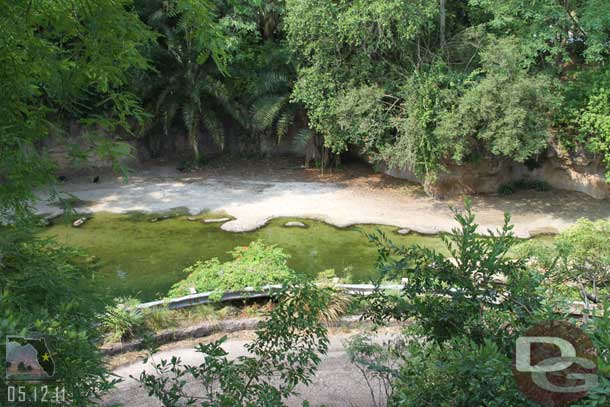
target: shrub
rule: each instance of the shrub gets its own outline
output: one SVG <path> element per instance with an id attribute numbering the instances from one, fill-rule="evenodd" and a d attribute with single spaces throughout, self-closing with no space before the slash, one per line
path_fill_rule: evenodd
<path id="1" fill-rule="evenodd" d="M 107 306 L 104 314 L 102 318 L 102 327 L 103 331 L 109 334 L 112 341 L 120 341 L 132 338 L 143 328 L 145 323 L 144 316 L 141 310 L 137 308 L 138 301 L 132 298 L 116 298 L 115 304 Z"/>
<path id="2" fill-rule="evenodd" d="M 418 246 L 404 247 L 395 246 L 382 232 L 369 236 L 378 247 L 379 257 L 380 282 L 386 279 L 396 280 L 407 278 L 400 296 L 389 294 L 379 290 L 369 297 L 370 308 L 364 315 L 379 323 L 390 318 L 402 320 L 415 317 L 430 338 L 442 342 L 454 336 L 470 336 L 478 343 L 490 335 L 503 335 L 504 330 L 497 329 L 502 320 L 509 320 L 513 326 L 523 324 L 539 304 L 540 298 L 536 292 L 539 282 L 536 274 L 527 270 L 524 259 L 515 259 L 507 255 L 517 241 L 512 232 L 513 227 L 510 223 L 510 217 L 506 213 L 504 227 L 490 236 L 485 236 L 477 232 L 477 225 L 468 200 L 464 213 L 454 211 L 456 220 L 460 226 L 441 238 L 451 256 L 446 256 L 434 250 Z M 494 319 L 485 319 L 482 315 L 499 315 Z"/>
<path id="3" fill-rule="evenodd" d="M 555 114 L 555 126 L 559 129 L 558 138 L 562 146 L 573 151 L 578 150 L 578 147 L 582 147 L 600 158 L 607 168 L 610 168 L 610 69 L 607 64 L 604 66 L 587 68 L 578 70 L 571 75 L 570 80 L 565 82 L 562 87 L 564 102 Z M 610 172 L 606 172 L 606 178 L 610 182 Z"/>
<path id="4" fill-rule="evenodd" d="M 536 406 L 528 401 L 518 389 L 512 374 L 512 360 L 507 356 L 491 341 L 486 339 L 482 344 L 478 344 L 466 337 L 457 337 L 443 344 L 423 342 L 411 342 L 404 357 L 404 363 L 399 372 L 394 383 L 394 397 L 388 405 L 406 407 L 432 406 L 443 407 L 469 407 L 473 406 L 504 407 L 515 407 Z"/>
<path id="5" fill-rule="evenodd" d="M 564 286 L 568 284 L 576 287 L 583 301 L 601 302 L 606 295 L 603 291 L 608 291 L 610 280 L 610 220 L 604 220 L 592 221 L 581 218 L 576 224 L 565 230 L 557 236 L 551 245 L 546 245 L 535 242 L 529 242 L 523 245 L 518 254 L 522 256 L 527 256 L 531 258 L 530 265 L 533 269 L 548 276 L 557 285 Z"/>
<path id="6" fill-rule="evenodd" d="M 404 342 L 400 339 L 391 339 L 378 344 L 369 334 L 363 333 L 354 335 L 347 340 L 345 344 L 346 352 L 352 364 L 354 364 L 365 380 L 369 390 L 374 407 L 385 407 L 388 401 L 392 399 L 394 390 L 394 379 L 400 366 L 400 356 L 404 349 Z"/>
<path id="7" fill-rule="evenodd" d="M 547 183 L 543 181 L 531 180 L 521 180 L 512 182 L 501 185 L 498 189 L 498 193 L 502 195 L 509 195 L 518 191 L 523 190 L 527 190 L 546 191 L 550 189 L 550 187 Z"/>
<path id="8" fill-rule="evenodd" d="M 231 359 L 222 347 L 226 337 L 208 344 L 201 344 L 196 348 L 203 360 L 199 366 L 184 365 L 178 357 L 158 362 L 153 361 L 154 373 L 141 372 L 139 382 L 166 407 L 174 407 L 186 405 L 198 405 L 210 407 L 249 407 L 253 406 L 270 407 L 285 407 L 284 400 L 295 393 L 297 384 L 309 384 L 320 361 L 320 355 L 326 353 L 328 346 L 327 331 L 320 318 L 330 300 L 328 290 L 320 290 L 310 283 L 296 282 L 275 295 L 278 302 L 258 331 L 254 341 L 246 345 L 249 355 Z M 198 394 L 194 397 L 189 391 L 194 391 Z M 189 378 L 196 382 L 187 384 Z"/>
<path id="9" fill-rule="evenodd" d="M 44 334 L 55 365 L 55 377 L 65 388 L 66 405 L 82 406 L 94 404 L 94 400 L 116 382 L 110 374 L 97 347 L 102 332 L 97 328 L 103 300 L 93 285 L 93 270 L 85 262 L 86 256 L 78 250 L 62 246 L 53 241 L 36 239 L 26 231 L 10 226 L 0 226 L 0 330 L 0 337 L 4 339 L 8 335 L 19 335 L 31 332 Z M 8 399 L 8 388 L 5 384 L 5 364 L 0 365 L 0 405 Z M 28 401 L 27 406 L 48 406 L 52 403 Z M 0 346 L 0 359 L 5 360 L 5 346 Z M 25 393 L 32 394 L 33 388 L 28 388 Z"/>
<path id="10" fill-rule="evenodd" d="M 592 319 L 583 327 L 591 339 L 597 351 L 598 361 L 598 386 L 589 390 L 587 398 L 576 404 L 579 407 L 601 407 L 610 405 L 610 302 L 604 304 L 602 314 Z"/>
<path id="11" fill-rule="evenodd" d="M 200 292 L 213 291 L 210 297 L 214 299 L 220 299 L 225 292 L 242 290 L 247 287 L 258 289 L 269 284 L 283 284 L 296 274 L 287 266 L 288 255 L 284 253 L 282 249 L 272 245 L 267 245 L 262 240 L 251 242 L 249 246 L 239 247 L 230 252 L 234 260 L 222 263 L 216 258 L 204 262 L 200 261 L 183 271 L 189 274 L 187 278 L 174 285 L 169 293 L 169 297 L 178 297 L 190 294 L 190 288 L 194 288 Z"/>

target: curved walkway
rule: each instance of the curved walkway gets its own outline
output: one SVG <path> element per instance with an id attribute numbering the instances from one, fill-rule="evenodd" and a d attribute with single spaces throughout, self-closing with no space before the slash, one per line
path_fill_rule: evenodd
<path id="1" fill-rule="evenodd" d="M 304 400 L 308 400 L 312 407 L 320 406 L 333 407 L 369 407 L 373 405 L 368 386 L 357 368 L 351 364 L 344 348 L 344 341 L 352 335 L 347 333 L 331 334 L 328 353 L 324 355 L 313 380 L 309 386 L 299 386 L 296 391 L 300 394 L 291 398 L 287 403 L 289 407 L 302 407 Z M 137 377 L 144 369 L 149 373 L 154 372 L 150 366 L 138 362 L 117 368 L 112 372 L 125 380 L 121 383 L 106 397 L 102 401 L 102 406 L 159 407 L 163 405 L 156 399 L 148 396 L 146 391 L 130 376 Z M 165 350 L 154 355 L 157 362 L 163 359 L 169 360 L 173 356 L 180 357 L 183 363 L 193 365 L 198 365 L 203 361 L 201 356 L 192 346 Z M 230 358 L 247 355 L 244 345 L 249 341 L 242 339 L 230 339 L 222 345 L 228 353 Z M 199 394 L 197 385 L 190 380 L 185 388 L 191 395 Z M 391 334 L 387 333 L 375 338 L 379 341 L 387 340 Z"/>

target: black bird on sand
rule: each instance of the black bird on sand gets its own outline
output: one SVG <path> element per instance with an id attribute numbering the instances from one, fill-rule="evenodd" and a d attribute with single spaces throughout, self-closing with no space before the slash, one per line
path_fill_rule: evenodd
<path id="1" fill-rule="evenodd" d="M 61 176 L 58 176 L 58 180 L 61 182 L 63 182 L 67 181 L 67 177 L 63 175 L 59 175 Z"/>
<path id="2" fill-rule="evenodd" d="M 93 179 L 93 183 L 95 184 L 99 183 L 100 179 L 100 178 L 101 177 L 97 176 Z"/>

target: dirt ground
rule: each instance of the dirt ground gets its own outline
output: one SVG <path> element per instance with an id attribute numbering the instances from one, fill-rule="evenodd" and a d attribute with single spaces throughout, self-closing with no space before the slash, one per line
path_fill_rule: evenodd
<path id="1" fill-rule="evenodd" d="M 418 185 L 373 172 L 370 167 L 359 163 L 352 163 L 342 168 L 324 171 L 302 168 L 299 161 L 291 158 L 253 161 L 222 158 L 197 171 L 179 172 L 175 165 L 144 165 L 136 169 L 127 182 L 114 174 L 101 174 L 99 183 L 91 183 L 91 177 L 69 177 L 68 181 L 57 186 L 59 190 L 72 195 L 87 203 L 78 209 L 84 212 L 100 212 L 123 213 L 132 211 L 159 212 L 181 207 L 193 214 L 204 212 L 226 213 L 236 218 L 223 224 L 222 229 L 232 232 L 250 231 L 259 228 L 271 219 L 279 217 L 318 219 L 339 227 L 357 224 L 378 224 L 407 228 L 417 233 L 430 234 L 449 231 L 456 226 L 450 207 L 462 207 L 461 198 L 441 201 L 426 196 Z M 511 214 L 516 236 L 526 238 L 540 234 L 556 233 L 571 225 L 580 217 L 595 219 L 610 217 L 610 202 L 596 200 L 581 193 L 551 190 L 547 191 L 521 191 L 508 196 L 476 196 L 471 199 L 482 232 L 501 227 L 505 211 Z M 48 196 L 42 195 L 43 200 L 36 206 L 39 213 L 52 215 L 61 212 L 57 207 L 43 201 Z"/>

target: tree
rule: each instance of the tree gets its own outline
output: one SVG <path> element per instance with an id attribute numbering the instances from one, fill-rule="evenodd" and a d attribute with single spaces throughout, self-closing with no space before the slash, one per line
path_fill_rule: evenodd
<path id="1" fill-rule="evenodd" d="M 130 0 L 113 1 L 105 0 L 93 3 L 86 1 L 65 2 L 49 0 L 44 2 L 12 1 L 0 1 L 0 43 L 2 47 L 0 81 L 2 92 L 5 96 L 0 103 L 0 113 L 3 118 L 3 128 L 0 137 L 0 213 L 4 215 L 25 210 L 34 189 L 53 182 L 54 166 L 41 152 L 39 144 L 50 136 L 61 136 L 67 118 L 75 117 L 90 130 L 90 135 L 98 146 L 95 153 L 113 159 L 126 151 L 124 144 L 102 142 L 102 136 L 119 128 L 130 130 L 129 118 L 143 119 L 142 113 L 134 95 L 125 90 L 130 78 L 130 72 L 147 68 L 147 61 L 139 52 L 153 37 L 132 11 Z"/>
<path id="2" fill-rule="evenodd" d="M 60 246 L 52 241 L 33 239 L 29 231 L 11 226 L 4 226 L 0 235 L 0 334 L 3 338 L 9 335 L 28 335 L 32 332 L 44 335 L 51 352 L 55 367 L 54 379 L 58 386 L 65 388 L 65 402 L 75 405 L 90 405 L 117 382 L 108 371 L 101 353 L 97 347 L 101 334 L 97 327 L 99 320 L 98 313 L 102 306 L 102 300 L 93 283 L 94 270 L 87 262 L 87 255 L 77 250 Z M 4 400 L 8 400 L 5 382 L 5 363 L 0 368 L 1 379 L 0 396 Z M 27 403 L 32 406 L 49 406 L 54 405 L 49 399 L 45 401 L 38 398 Z M 0 347 L 0 358 L 5 359 L 5 347 Z M 49 394 L 53 393 L 54 389 L 52 381 L 49 385 Z M 31 395 L 33 390 L 28 389 L 26 394 Z"/>
<path id="3" fill-rule="evenodd" d="M 595 87 L 575 103 L 570 90 L 573 79 L 607 65 L 610 5 L 598 0 L 563 2 L 552 0 L 524 3 L 517 1 L 502 2 L 474 0 L 467 2 L 378 1 L 360 2 L 337 1 L 331 4 L 315 0 L 295 1 L 287 0 L 285 18 L 289 48 L 295 55 L 298 75 L 292 98 L 305 106 L 311 128 L 324 137 L 324 145 L 335 152 L 345 151 L 350 144 L 356 145 L 372 161 L 410 170 L 423 181 L 430 181 L 452 164 L 507 158 L 521 163 L 538 159 L 553 137 L 574 152 L 580 145 L 607 162 L 607 96 L 600 76 Z M 569 110 L 559 115 L 561 120 L 551 120 L 560 110 Z M 591 82 L 582 82 L 588 90 Z"/>
<path id="4" fill-rule="evenodd" d="M 159 33 L 158 45 L 153 48 L 151 57 L 154 62 L 156 72 L 143 78 L 141 82 L 145 101 L 154 117 L 152 125 L 159 124 L 165 137 L 178 117 L 186 130 L 195 161 L 199 161 L 201 157 L 199 149 L 199 131 L 204 128 L 212 135 L 215 142 L 222 146 L 223 142 L 223 124 L 220 115 L 223 111 L 234 112 L 230 94 L 222 79 L 227 73 L 227 59 L 225 39 L 218 22 L 212 3 L 207 1 L 176 0 L 168 1 L 138 2 L 138 9 L 143 19 Z M 157 153 L 157 148 L 153 148 L 153 153 Z"/>
<path id="5" fill-rule="evenodd" d="M 604 220 L 592 221 L 581 218 L 576 224 L 562 232 L 550 245 L 536 242 L 529 242 L 521 248 L 519 254 L 531 258 L 531 267 L 547 276 L 557 286 L 565 286 L 566 283 L 575 286 L 581 299 L 588 306 L 591 302 L 599 304 L 610 298 L 610 293 L 607 288 L 610 281 L 610 221 Z"/>
<path id="6" fill-rule="evenodd" d="M 154 37 L 133 11 L 132 3 L 127 0 L 74 1 L 70 2 L 50 0 L 33 2 L 19 1 L 0 1 L 0 88 L 4 96 L 0 101 L 3 124 L 0 136 L 0 335 L 24 334 L 30 331 L 44 333 L 56 358 L 56 377 L 65 384 L 67 404 L 88 405 L 113 384 L 96 345 L 100 333 L 95 329 L 98 300 L 90 287 L 91 269 L 78 251 L 62 247 L 51 241 L 42 241 L 34 237 L 36 222 L 29 209 L 38 189 L 51 186 L 54 180 L 54 166 L 39 145 L 50 137 L 61 137 L 68 120 L 77 120 L 90 131 L 89 139 L 95 144 L 94 153 L 115 160 L 129 152 L 125 144 L 108 135 L 118 130 L 131 131 L 134 121 L 142 121 L 143 113 L 135 96 L 127 90 L 131 75 L 148 67 L 147 59 L 140 53 Z M 6 401 L 7 386 L 1 385 L 2 398 Z M 49 405 L 39 400 L 28 405 Z M 4 363 L 0 375 L 4 384 Z"/>
<path id="7" fill-rule="evenodd" d="M 254 129 L 258 131 L 272 131 L 278 143 L 284 138 L 299 118 L 302 107 L 290 101 L 292 90 L 291 78 L 294 77 L 294 72 L 290 70 L 290 66 L 282 66 L 287 61 L 285 52 L 270 49 L 267 53 L 268 61 L 266 65 L 267 71 L 258 75 L 258 81 L 253 81 L 248 95 L 252 98 L 251 116 Z"/>

